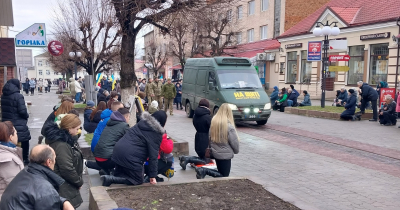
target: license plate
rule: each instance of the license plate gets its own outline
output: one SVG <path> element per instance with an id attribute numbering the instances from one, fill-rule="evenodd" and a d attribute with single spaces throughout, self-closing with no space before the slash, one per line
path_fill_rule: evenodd
<path id="1" fill-rule="evenodd" d="M 251 119 L 256 118 L 256 115 L 248 115 L 247 118 Z"/>

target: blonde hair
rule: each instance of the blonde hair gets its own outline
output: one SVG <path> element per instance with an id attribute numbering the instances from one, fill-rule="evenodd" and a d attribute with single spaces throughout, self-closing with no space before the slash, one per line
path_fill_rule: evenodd
<path id="1" fill-rule="evenodd" d="M 81 125 L 81 119 L 80 121 L 79 117 L 74 114 L 67 114 L 61 119 L 60 128 L 66 130 L 70 129 L 75 128 Z"/>
<path id="2" fill-rule="evenodd" d="M 74 104 L 69 101 L 64 101 L 57 110 L 56 113 L 56 117 L 60 115 L 61 114 L 66 114 L 74 108 Z"/>
<path id="3" fill-rule="evenodd" d="M 212 142 L 219 143 L 227 143 L 228 141 L 228 123 L 232 125 L 235 129 L 235 125 L 233 116 L 232 111 L 228 104 L 224 102 L 221 106 L 216 114 L 212 119 L 210 129 L 210 137 Z"/>

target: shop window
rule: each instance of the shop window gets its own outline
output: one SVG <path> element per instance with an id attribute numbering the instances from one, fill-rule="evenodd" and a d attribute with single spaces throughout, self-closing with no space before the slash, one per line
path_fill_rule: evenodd
<path id="1" fill-rule="evenodd" d="M 381 81 L 387 81 L 388 65 L 388 53 L 389 55 L 388 43 L 384 44 L 371 45 L 370 53 L 370 71 L 369 84 L 371 85 L 375 85 L 379 83 Z"/>
<path id="2" fill-rule="evenodd" d="M 362 81 L 364 76 L 364 50 L 365 46 L 363 45 L 359 45 L 361 46 L 351 46 L 349 47 L 349 51 L 350 59 L 348 63 L 349 67 L 348 77 L 347 82 L 348 85 L 356 85 L 358 81 Z"/>
<path id="3" fill-rule="evenodd" d="M 280 62 L 279 72 L 280 74 L 284 74 L 285 67 L 285 63 L 284 62 Z"/>
<path id="4" fill-rule="evenodd" d="M 286 83 L 294 83 L 296 82 L 298 66 L 297 68 L 297 53 L 296 51 L 294 52 L 288 52 L 287 55 L 287 70 Z"/>
<path id="5" fill-rule="evenodd" d="M 307 60 L 307 51 L 305 50 L 301 52 L 301 80 L 300 78 L 301 83 L 306 84 L 310 84 L 312 71 L 312 62 L 308 61 Z"/>

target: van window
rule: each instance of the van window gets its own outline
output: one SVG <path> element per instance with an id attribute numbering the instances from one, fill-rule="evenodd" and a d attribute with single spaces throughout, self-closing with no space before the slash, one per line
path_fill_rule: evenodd
<path id="1" fill-rule="evenodd" d="M 198 70 L 197 85 L 204 86 L 205 86 L 206 77 L 207 71 L 205 70 L 200 70 L 199 72 Z"/>
<path id="2" fill-rule="evenodd" d="M 197 71 L 194 70 L 189 68 L 185 68 L 185 75 L 183 81 L 184 83 L 195 84 L 196 76 Z"/>
<path id="3" fill-rule="evenodd" d="M 221 87 L 221 88 L 226 89 L 235 89 L 248 88 L 252 88 L 257 89 L 262 87 L 260 80 L 255 70 L 252 72 L 248 70 L 219 70 L 217 72 Z"/>
<path id="4" fill-rule="evenodd" d="M 213 72 L 209 72 L 208 82 L 210 82 L 208 83 L 212 82 L 214 86 L 217 86 L 216 78 L 215 77 L 215 73 Z M 214 88 L 209 88 L 210 90 L 214 90 Z"/>

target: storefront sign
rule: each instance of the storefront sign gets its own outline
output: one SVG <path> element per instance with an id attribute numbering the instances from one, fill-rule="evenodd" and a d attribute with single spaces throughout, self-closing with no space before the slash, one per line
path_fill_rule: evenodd
<path id="1" fill-rule="evenodd" d="M 46 47 L 46 35 L 45 24 L 43 23 L 36 23 L 31 26 L 23 31 L 16 35 L 15 41 L 16 47 Z"/>
<path id="2" fill-rule="evenodd" d="M 360 40 L 366 40 L 375 39 L 379 39 L 390 38 L 390 32 L 385 32 L 387 33 L 380 33 L 374 34 L 362 35 L 360 36 Z"/>
<path id="3" fill-rule="evenodd" d="M 64 50 L 62 43 L 58 41 L 51 41 L 48 45 L 48 50 L 50 54 L 54 56 L 58 56 L 62 54 Z"/>
<path id="4" fill-rule="evenodd" d="M 300 48 L 302 47 L 302 43 L 296 43 L 294 44 L 289 44 L 285 45 L 285 49 Z"/>
<path id="5" fill-rule="evenodd" d="M 329 43 L 329 50 L 347 50 L 348 46 L 347 44 L 347 40 L 330 40 Z"/>
<path id="6" fill-rule="evenodd" d="M 322 42 L 320 41 L 310 41 L 308 42 L 307 61 L 321 61 L 322 53 Z"/>
<path id="7" fill-rule="evenodd" d="M 380 107 L 382 108 L 385 102 L 385 97 L 386 95 L 390 95 L 394 100 L 395 98 L 395 88 L 381 88 L 380 91 Z"/>
<path id="8" fill-rule="evenodd" d="M 234 95 L 236 99 L 260 99 L 260 96 L 258 92 L 234 92 Z"/>
<path id="9" fill-rule="evenodd" d="M 342 61 L 348 61 L 350 60 L 350 56 L 348 55 L 332 55 L 330 56 L 329 57 L 329 61 L 333 62 Z"/>
<path id="10" fill-rule="evenodd" d="M 340 72 L 338 71 L 342 72 L 346 72 L 349 71 L 349 67 L 347 66 L 329 66 L 329 71 L 332 72 Z"/>

